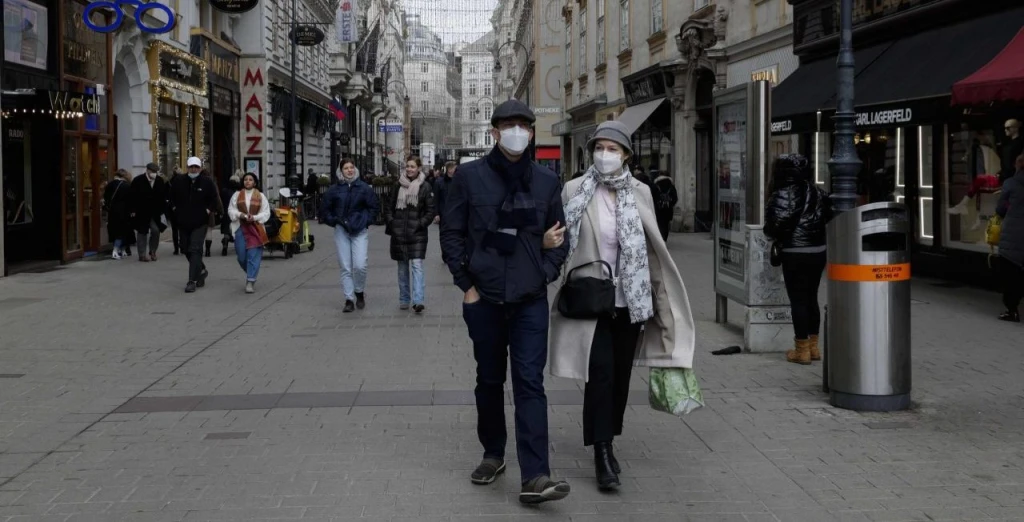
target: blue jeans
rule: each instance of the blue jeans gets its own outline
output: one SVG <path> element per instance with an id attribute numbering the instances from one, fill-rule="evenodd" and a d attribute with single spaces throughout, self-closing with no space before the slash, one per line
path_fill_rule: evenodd
<path id="1" fill-rule="evenodd" d="M 259 273 L 263 252 L 263 247 L 250 248 L 246 249 L 246 243 L 241 226 L 236 232 L 234 236 L 234 245 L 239 265 L 246 273 L 246 280 L 249 282 L 255 282 Z"/>
<path id="2" fill-rule="evenodd" d="M 425 282 L 423 268 L 423 259 L 413 259 L 408 261 L 397 261 L 397 267 L 400 304 L 405 305 L 410 304 L 410 274 L 411 276 L 411 301 L 413 305 L 424 304 Z"/>
<path id="3" fill-rule="evenodd" d="M 368 229 L 356 234 L 351 234 L 338 224 L 334 233 L 340 267 L 342 287 L 346 300 L 355 300 L 355 294 L 364 292 L 366 282 L 368 247 Z"/>
<path id="4" fill-rule="evenodd" d="M 504 406 L 505 399 L 504 388 L 507 366 L 510 359 L 514 403 L 517 452 L 523 484 L 541 475 L 550 475 L 548 447 L 548 425 L 546 397 L 543 384 L 543 374 L 548 354 L 547 343 L 549 319 L 549 308 L 546 297 L 542 297 L 531 302 L 503 305 L 482 300 L 472 304 L 463 304 L 463 314 L 473 346 L 474 357 L 477 364 L 477 382 L 475 393 L 478 416 L 477 431 L 486 458 L 504 459 L 507 437 Z"/>

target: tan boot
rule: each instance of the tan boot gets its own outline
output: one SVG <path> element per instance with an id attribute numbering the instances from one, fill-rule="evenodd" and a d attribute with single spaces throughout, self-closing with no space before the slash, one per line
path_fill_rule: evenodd
<path id="1" fill-rule="evenodd" d="M 810 343 L 810 359 L 813 361 L 817 361 L 821 360 L 821 354 L 818 343 L 819 339 L 819 335 L 810 335 L 808 339 Z"/>
<path id="2" fill-rule="evenodd" d="M 811 364 L 810 349 L 811 344 L 809 339 L 795 339 L 795 349 L 786 352 L 786 358 L 788 362 L 806 365 Z"/>

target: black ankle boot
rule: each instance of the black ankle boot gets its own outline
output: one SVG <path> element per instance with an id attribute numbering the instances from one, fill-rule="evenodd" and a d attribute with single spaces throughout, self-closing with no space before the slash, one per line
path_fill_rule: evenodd
<path id="1" fill-rule="evenodd" d="M 612 470 L 617 474 L 621 474 L 621 469 L 619 463 L 616 458 L 614 454 L 613 447 L 613 443 L 608 443 L 608 453 L 610 465 Z"/>
<path id="2" fill-rule="evenodd" d="M 212 240 L 206 240 L 205 243 L 205 257 L 209 257 L 211 256 L 211 252 Z"/>
<path id="3" fill-rule="evenodd" d="M 607 442 L 599 442 L 594 444 L 595 471 L 598 484 L 599 490 L 604 491 L 612 491 L 616 489 L 621 485 L 617 474 L 612 468 L 610 457 L 610 451 L 611 443 Z"/>
<path id="4" fill-rule="evenodd" d="M 221 254 L 223 258 L 223 256 L 227 256 L 228 252 L 228 242 L 229 242 L 227 237 L 222 238 L 222 250 Z"/>

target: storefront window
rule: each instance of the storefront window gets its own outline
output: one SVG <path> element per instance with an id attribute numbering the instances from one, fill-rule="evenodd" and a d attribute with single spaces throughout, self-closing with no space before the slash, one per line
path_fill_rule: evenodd
<path id="1" fill-rule="evenodd" d="M 917 230 L 916 231 L 917 241 L 922 244 L 932 245 L 934 238 L 934 221 L 933 216 L 934 194 L 934 156 L 933 129 L 929 126 L 921 126 L 916 129 L 916 134 L 918 155 L 917 162 L 919 166 L 918 171 L 918 203 L 916 211 Z"/>
<path id="2" fill-rule="evenodd" d="M 173 103 L 160 102 L 158 112 L 158 147 L 159 161 L 166 179 L 170 179 L 174 169 L 181 164 L 179 130 L 181 106 Z"/>
<path id="3" fill-rule="evenodd" d="M 65 205 L 65 250 L 69 252 L 81 250 L 80 233 L 80 221 L 78 220 L 79 198 L 79 142 L 77 137 L 65 137 L 65 144 Z"/>
<path id="4" fill-rule="evenodd" d="M 31 223 L 34 218 L 32 203 L 32 174 L 30 126 L 30 121 L 21 121 L 14 119 L 9 119 L 4 125 L 4 164 L 3 177 L 5 222 L 9 225 L 14 225 Z"/>
<path id="5" fill-rule="evenodd" d="M 107 35 L 90 30 L 82 21 L 85 5 L 81 3 L 72 1 L 65 3 L 71 13 L 65 13 L 63 42 L 64 60 L 64 74 L 72 76 L 96 83 L 104 84 L 108 83 Z M 93 9 L 91 13 L 92 21 L 97 25 L 107 25 L 106 15 L 102 9 Z"/>
<path id="6" fill-rule="evenodd" d="M 825 132 L 816 132 L 814 135 L 814 159 L 813 157 L 815 183 L 825 190 L 830 192 L 830 173 L 828 163 L 831 158 L 832 152 L 832 134 Z"/>
<path id="7" fill-rule="evenodd" d="M 988 253 L 989 247 L 985 241 L 985 232 L 988 219 L 994 214 L 999 195 L 999 173 L 1001 166 L 999 135 L 1003 122 L 994 120 L 986 124 L 973 126 L 964 123 L 960 130 L 949 133 L 948 152 L 949 169 L 947 189 L 947 206 L 942 210 L 946 223 L 944 233 L 947 246 Z"/>
<path id="8" fill-rule="evenodd" d="M 905 158 L 906 144 L 905 129 L 901 128 L 863 130 L 855 135 L 855 145 L 862 166 L 857 183 L 857 191 L 860 204 L 890 201 L 902 202 L 905 192 L 906 163 Z"/>

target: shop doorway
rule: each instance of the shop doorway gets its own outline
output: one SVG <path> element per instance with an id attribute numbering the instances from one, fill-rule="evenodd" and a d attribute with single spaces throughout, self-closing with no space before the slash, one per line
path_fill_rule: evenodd
<path id="1" fill-rule="evenodd" d="M 234 146 L 235 140 L 233 120 L 232 116 L 213 113 L 212 121 L 213 131 L 212 148 L 212 167 L 219 186 L 223 187 L 236 169 L 236 159 L 234 153 Z"/>

